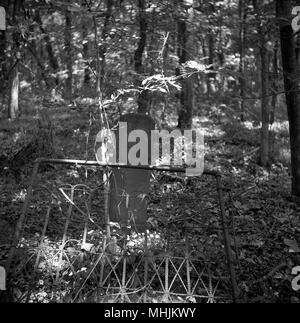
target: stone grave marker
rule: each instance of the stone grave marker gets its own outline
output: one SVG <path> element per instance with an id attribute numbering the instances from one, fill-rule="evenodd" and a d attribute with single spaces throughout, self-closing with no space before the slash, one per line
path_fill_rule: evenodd
<path id="1" fill-rule="evenodd" d="M 149 193 L 151 172 L 145 170 L 122 168 L 124 169 L 114 169 L 110 180 L 109 213 L 111 222 L 118 222 L 121 226 L 123 228 L 130 226 L 132 230 L 141 233 L 147 229 L 147 197 Z M 155 123 L 151 117 L 137 114 L 130 114 L 121 117 L 119 123 L 120 125 L 116 131 L 116 150 L 117 162 L 120 162 L 120 140 L 120 136 L 124 136 L 124 129 L 121 128 L 123 123 L 127 123 L 127 139 L 132 131 L 143 130 L 148 136 L 148 165 L 151 165 L 151 130 L 155 130 Z M 127 142 L 127 155 L 131 148 L 139 142 L 133 143 Z M 125 144 L 126 138 L 122 138 L 121 145 Z"/>

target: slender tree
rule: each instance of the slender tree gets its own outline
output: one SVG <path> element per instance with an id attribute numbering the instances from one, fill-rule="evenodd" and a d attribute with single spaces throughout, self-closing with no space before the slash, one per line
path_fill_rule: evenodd
<path id="1" fill-rule="evenodd" d="M 51 72 L 55 75 L 54 79 L 55 83 L 54 85 L 58 85 L 59 83 L 57 75 L 56 75 L 59 69 L 59 65 L 57 57 L 55 56 L 51 40 L 49 35 L 45 28 L 44 28 L 40 13 L 38 9 L 35 11 L 35 15 L 34 19 L 37 23 L 44 37 L 46 50 L 48 56 L 49 64 L 51 68 Z"/>
<path id="2" fill-rule="evenodd" d="M 99 50 L 100 66 L 100 86 L 102 90 L 104 86 L 105 71 L 106 63 L 107 44 L 106 41 L 108 36 L 109 30 L 110 21 L 112 17 L 113 3 L 115 2 L 112 0 L 106 0 L 106 8 L 104 24 L 103 26 L 101 40 L 102 43 Z"/>
<path id="3" fill-rule="evenodd" d="M 299 76 L 296 52 L 296 39 L 291 24 L 292 19 L 291 15 L 292 11 L 292 0 L 277 0 L 276 2 L 277 18 L 279 23 L 280 31 L 281 48 L 283 71 L 285 91 L 288 114 L 290 129 L 291 160 L 292 176 L 292 193 L 300 199 L 300 105 L 299 82 Z"/>
<path id="4" fill-rule="evenodd" d="M 146 11 L 146 0 L 138 0 L 138 14 L 139 28 L 140 36 L 138 44 L 134 56 L 134 61 L 135 71 L 139 78 L 137 85 L 139 88 L 141 85 L 141 76 L 144 76 L 145 70 L 143 63 L 143 57 L 147 42 L 147 33 L 148 25 Z M 145 114 L 149 111 L 148 92 L 147 90 L 142 90 L 138 96 L 138 113 Z"/>
<path id="5" fill-rule="evenodd" d="M 208 65 L 210 65 L 210 68 L 211 72 L 207 74 L 207 93 L 209 99 L 213 93 L 214 95 L 215 89 L 215 83 L 216 73 L 213 71 L 215 67 L 216 49 L 213 18 L 215 13 L 215 8 L 214 1 L 209 3 L 208 3 L 206 7 L 206 13 L 208 17 L 208 32 L 207 36 L 208 50 Z"/>
<path id="6" fill-rule="evenodd" d="M 253 5 L 255 12 L 257 23 L 257 31 L 259 39 L 259 50 L 261 66 L 260 70 L 261 88 L 261 120 L 262 122 L 261 135 L 260 164 L 265 167 L 268 166 L 270 159 L 269 143 L 270 127 L 270 110 L 269 87 L 269 58 L 267 46 L 267 32 L 266 25 L 262 18 L 263 10 L 263 4 L 257 0 L 253 0 Z"/>
<path id="7" fill-rule="evenodd" d="M 42 59 L 42 56 L 39 55 L 39 50 L 38 50 L 40 45 L 35 36 L 37 32 L 37 28 L 36 24 L 32 23 L 29 27 L 29 34 L 30 40 L 27 40 L 26 47 L 30 55 L 32 63 L 36 62 L 37 68 L 37 74 L 36 74 L 38 79 L 41 78 L 44 80 L 46 87 L 48 91 L 51 90 L 51 83 L 49 80 L 49 73 L 47 73 L 47 69 Z M 35 15 L 35 9 L 32 10 L 33 16 Z"/>
<path id="8" fill-rule="evenodd" d="M 65 95 L 66 99 L 70 100 L 72 98 L 73 71 L 73 62 L 72 58 L 73 54 L 72 45 L 72 21 L 71 12 L 68 10 L 66 10 L 65 13 L 65 59 L 67 70 L 67 76 L 65 86 Z"/>
<path id="9" fill-rule="evenodd" d="M 89 89 L 90 85 L 91 76 L 90 67 L 88 62 L 89 58 L 89 48 L 88 29 L 89 31 L 88 24 L 88 20 L 86 16 L 87 15 L 82 15 L 82 49 L 84 64 L 84 87 L 87 91 Z M 88 8 L 88 3 L 84 0 L 83 0 L 82 5 L 84 9 Z"/>
<path id="10" fill-rule="evenodd" d="M 0 30 L 0 92 L 4 94 L 4 91 L 6 87 L 6 78 L 7 74 L 6 63 L 6 54 L 5 56 L 6 48 L 6 30 Z M 3 7 L 7 14 L 8 3 L 8 0 L 0 0 L 0 6 Z"/>
<path id="11" fill-rule="evenodd" d="M 240 101 L 241 121 L 244 122 L 245 120 L 245 99 L 244 101 L 245 94 L 245 90 L 246 82 L 244 74 L 245 68 L 245 42 L 246 26 L 246 22 L 247 12 L 245 4 L 245 0 L 239 0 L 239 17 L 240 21 L 239 40 L 239 50 L 240 58 L 239 71 L 240 75 L 239 79 L 240 89 Z"/>
<path id="12" fill-rule="evenodd" d="M 180 92 L 180 107 L 178 121 L 178 127 L 182 129 L 190 128 L 192 126 L 192 122 L 194 106 L 194 75 L 190 75 L 181 78 L 181 86 L 182 88 Z M 179 62 L 179 67 L 177 70 L 177 74 L 180 74 L 181 66 L 191 59 L 189 52 L 189 48 L 191 37 L 191 35 L 188 30 L 188 21 L 190 17 L 189 13 L 178 16 L 177 27 L 177 32 L 178 36 L 177 43 L 177 54 Z M 181 7 L 188 4 L 184 1 L 179 1 Z"/>
<path id="13" fill-rule="evenodd" d="M 9 97 L 8 114 L 8 118 L 11 120 L 17 119 L 20 115 L 19 104 L 19 64 L 21 56 L 20 47 L 20 35 L 18 29 L 18 16 L 23 0 L 15 0 L 12 5 L 11 12 L 12 10 L 12 22 L 15 29 L 13 33 L 14 53 L 14 59 L 13 66 L 10 72 L 9 83 L 10 90 Z"/>

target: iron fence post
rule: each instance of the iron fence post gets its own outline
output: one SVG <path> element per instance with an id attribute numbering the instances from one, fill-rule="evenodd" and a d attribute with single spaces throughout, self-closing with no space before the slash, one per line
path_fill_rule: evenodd
<path id="1" fill-rule="evenodd" d="M 232 258 L 232 252 L 230 246 L 230 237 L 227 226 L 226 219 L 226 213 L 224 200 L 223 191 L 221 180 L 221 176 L 219 174 L 217 177 L 216 175 L 218 196 L 220 205 L 221 215 L 221 220 L 223 232 L 224 240 L 225 250 L 227 261 L 231 281 L 233 302 L 236 303 L 238 298 L 239 292 L 236 280 L 236 278 L 234 266 Z"/>
<path id="2" fill-rule="evenodd" d="M 40 160 L 39 159 L 34 162 L 34 166 L 30 181 L 30 182 L 24 204 L 22 208 L 21 214 L 17 222 L 12 244 L 9 252 L 6 264 L 6 271 L 8 276 L 10 273 L 11 266 L 15 252 L 17 246 L 19 242 L 23 227 L 24 222 L 26 218 L 27 211 L 31 198 L 33 191 L 33 189 L 38 172 L 40 164 Z"/>

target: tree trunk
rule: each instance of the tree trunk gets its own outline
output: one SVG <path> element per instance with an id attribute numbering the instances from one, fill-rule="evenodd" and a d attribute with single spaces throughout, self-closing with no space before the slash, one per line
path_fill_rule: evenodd
<path id="1" fill-rule="evenodd" d="M 8 115 L 8 119 L 13 120 L 17 119 L 18 118 L 20 113 L 19 108 L 19 63 L 16 63 L 16 64 L 11 73 L 10 80 L 10 89 L 9 104 Z"/>
<path id="2" fill-rule="evenodd" d="M 274 47 L 273 56 L 273 74 L 274 72 L 273 79 L 273 88 L 274 94 L 272 97 L 272 109 L 270 115 L 270 124 L 273 125 L 275 121 L 275 114 L 277 106 L 278 100 L 278 95 L 277 93 L 279 89 L 277 84 L 279 77 L 278 55 L 279 46 L 279 42 L 277 40 Z"/>
<path id="3" fill-rule="evenodd" d="M 283 69 L 286 100 L 289 120 L 290 130 L 291 159 L 292 177 L 292 194 L 300 199 L 300 105 L 299 82 L 299 78 L 295 45 L 296 40 L 293 34 L 293 30 L 291 26 L 292 16 L 291 18 L 292 6 L 292 0 L 277 0 L 276 4 L 277 16 L 279 22 L 280 30 L 282 61 Z"/>
<path id="4" fill-rule="evenodd" d="M 106 40 L 108 35 L 109 29 L 109 25 L 112 14 L 113 4 L 113 0 L 106 0 L 106 8 L 105 19 L 103 28 L 102 33 L 102 44 L 100 48 L 99 54 L 100 58 L 100 86 L 102 90 L 104 86 L 105 69 L 106 65 L 106 57 L 107 47 Z"/>
<path id="5" fill-rule="evenodd" d="M 270 158 L 273 162 L 274 158 L 274 150 L 275 138 L 275 134 L 272 130 L 272 126 L 275 122 L 275 117 L 276 111 L 278 104 L 278 86 L 279 74 L 278 57 L 279 43 L 280 42 L 276 41 L 274 47 L 273 53 L 271 57 L 272 61 L 272 69 L 273 73 L 272 82 L 272 91 L 273 93 L 271 106 L 270 117 L 270 124 L 271 128 L 269 138 L 269 142 Z"/>
<path id="6" fill-rule="evenodd" d="M 35 41 L 33 40 L 30 45 L 29 43 L 27 46 L 27 50 L 28 49 L 32 56 L 35 60 L 38 67 L 38 75 L 37 73 L 38 78 L 42 78 L 44 80 L 47 90 L 51 90 L 51 84 L 49 81 L 47 73 L 47 70 L 41 59 L 38 55 L 37 48 Z"/>
<path id="7" fill-rule="evenodd" d="M 264 167 L 268 166 L 269 162 L 269 137 L 270 133 L 269 129 L 270 125 L 270 101 L 268 96 L 269 82 L 268 83 L 269 77 L 269 73 L 268 66 L 269 68 L 268 59 L 268 55 L 266 47 L 265 42 L 261 44 L 260 52 L 261 62 L 261 97 L 262 95 L 261 104 L 261 116 L 262 120 L 261 139 L 260 163 Z"/>
<path id="8" fill-rule="evenodd" d="M 44 80 L 47 90 L 50 91 L 51 89 L 51 85 L 49 81 L 48 76 L 47 70 L 45 65 L 38 53 L 38 47 L 37 42 L 34 36 L 35 36 L 36 32 L 36 28 L 34 24 L 31 24 L 29 27 L 30 36 L 31 40 L 32 41 L 28 42 L 26 47 L 30 53 L 37 65 L 37 75 L 38 79 L 42 78 Z"/>
<path id="9" fill-rule="evenodd" d="M 19 104 L 19 66 L 20 52 L 19 54 L 20 46 L 20 36 L 18 31 L 13 32 L 13 37 L 15 56 L 15 61 L 12 69 L 10 73 L 10 90 L 8 110 L 8 119 L 13 120 L 17 119 L 20 115 Z M 17 16 L 20 10 L 23 0 L 15 0 L 13 4 L 12 13 L 12 20 L 14 25 L 16 26 L 18 21 Z"/>
<path id="10" fill-rule="evenodd" d="M 215 39 L 214 28 L 212 27 L 214 23 L 211 18 L 215 13 L 215 8 L 214 3 L 209 3 L 207 8 L 205 9 L 209 24 L 208 31 L 208 35 L 207 39 L 208 45 L 208 65 L 210 65 L 209 70 L 211 70 L 211 72 L 207 74 L 207 95 L 209 100 L 211 97 L 215 92 L 216 91 L 215 86 L 216 73 L 212 70 L 214 70 L 214 66 L 216 55 L 216 48 Z"/>
<path id="11" fill-rule="evenodd" d="M 65 15 L 65 49 L 67 73 L 67 77 L 65 85 L 65 97 L 68 101 L 72 99 L 72 95 L 73 89 L 72 90 L 73 76 L 72 53 L 72 27 L 71 12 L 68 10 L 66 10 Z"/>
<path id="12" fill-rule="evenodd" d="M 193 110 L 194 80 L 194 76 L 189 76 L 181 79 L 181 83 L 182 87 L 180 94 L 180 108 L 178 122 L 178 127 L 181 129 L 186 129 L 191 128 L 192 124 Z M 179 60 L 179 64 L 182 65 L 188 61 L 188 35 L 187 24 L 185 20 L 179 17 L 178 24 L 178 53 L 177 53 Z"/>
<path id="13" fill-rule="evenodd" d="M 257 19 L 257 30 L 260 37 L 259 45 L 260 47 L 259 51 L 260 55 L 261 63 L 261 71 L 260 75 L 261 77 L 261 119 L 262 123 L 261 134 L 261 141 L 260 158 L 259 163 L 264 167 L 268 166 L 270 161 L 269 141 L 270 129 L 270 101 L 268 96 L 269 84 L 269 69 L 267 44 L 266 33 L 267 35 L 266 27 L 262 20 L 261 13 L 262 15 L 262 4 L 258 4 L 257 0 L 253 0 L 253 5 Z"/>
<path id="14" fill-rule="evenodd" d="M 3 77 L 5 77 L 6 71 L 6 58 L 5 54 L 6 46 L 6 32 L 5 30 L 1 30 L 0 33 L 0 67 L 1 73 L 0 77 L 2 81 L 1 83 L 2 84 L 3 80 L 4 82 Z"/>
<path id="15" fill-rule="evenodd" d="M 300 33 L 298 33 L 296 43 L 296 57 L 298 68 L 299 73 L 300 71 Z M 300 6 L 300 3 L 299 4 Z"/>
<path id="16" fill-rule="evenodd" d="M 4 94 L 7 84 L 6 75 L 7 77 L 6 60 L 6 53 L 5 55 L 6 49 L 6 30 L 0 30 L 0 72 L 1 70 L 0 79 L 0 91 L 3 95 L 3 99 L 4 98 Z M 7 14 L 8 2 L 7 0 L 0 0 L 0 6 L 1 6 L 6 10 L 6 14 Z"/>
<path id="17" fill-rule="evenodd" d="M 94 38 L 94 45 L 96 52 L 96 58 L 95 56 L 96 62 L 96 95 L 98 100 L 101 100 L 102 95 L 101 91 L 100 82 L 100 55 L 98 43 L 99 42 L 98 29 L 97 20 L 95 16 L 93 16 Z"/>
<path id="18" fill-rule="evenodd" d="M 90 85 L 91 76 L 90 69 L 88 62 L 89 56 L 89 50 L 88 35 L 88 31 L 86 26 L 84 24 L 83 26 L 82 34 L 83 40 L 83 58 L 85 63 L 83 64 L 85 65 L 84 70 L 84 87 L 89 87 Z"/>
<path id="19" fill-rule="evenodd" d="M 214 69 L 215 55 L 215 41 L 212 28 L 209 30 L 208 43 L 208 48 L 209 54 L 208 63 L 210 66 L 210 68 L 208 69 L 212 70 Z M 209 73 L 208 72 L 207 78 L 208 76 L 208 98 L 210 98 L 215 91 L 214 86 L 215 77 L 215 73 L 213 72 Z"/>
<path id="20" fill-rule="evenodd" d="M 140 37 L 137 49 L 136 49 L 134 57 L 135 71 L 139 78 L 136 84 L 137 88 L 141 86 L 141 78 L 144 74 L 143 57 L 144 51 L 146 47 L 147 39 L 147 19 L 145 10 L 146 8 L 146 0 L 138 0 L 139 15 Z M 139 93 L 138 100 L 138 114 L 147 114 L 149 111 L 149 106 L 148 102 L 149 94 L 147 91 L 143 90 Z"/>
<path id="21" fill-rule="evenodd" d="M 246 23 L 245 25 L 246 17 L 246 10 L 244 2 L 244 0 L 239 0 L 239 15 L 240 21 L 239 42 L 239 47 L 240 59 L 239 70 L 240 76 L 239 80 L 240 88 L 240 101 L 241 121 L 244 122 L 245 120 L 245 99 L 244 101 L 245 93 L 245 89 L 246 83 L 244 74 L 245 66 L 245 43 Z"/>
<path id="22" fill-rule="evenodd" d="M 90 87 L 90 83 L 91 77 L 90 68 L 88 63 L 89 55 L 89 50 L 88 31 L 87 19 L 84 15 L 82 18 L 82 48 L 84 64 L 84 88 L 87 92 L 88 91 Z M 87 4 L 84 0 L 82 5 L 85 9 L 87 6 Z"/>
<path id="23" fill-rule="evenodd" d="M 53 73 L 55 74 L 58 72 L 59 66 L 57 58 L 56 58 L 54 53 L 49 35 L 45 29 L 44 29 L 42 21 L 38 10 L 36 10 L 35 19 L 34 17 L 35 20 L 38 24 L 41 31 L 45 36 L 44 38 L 45 40 L 46 45 L 46 49 L 48 56 L 49 63 Z M 59 83 L 57 75 L 55 77 L 55 84 L 58 85 Z"/>

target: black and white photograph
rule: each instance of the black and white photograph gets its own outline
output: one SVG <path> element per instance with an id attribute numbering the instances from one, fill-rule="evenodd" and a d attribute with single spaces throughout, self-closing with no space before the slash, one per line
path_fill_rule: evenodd
<path id="1" fill-rule="evenodd" d="M 200 319 L 203 304 L 300 304 L 300 0 L 0 0 L 0 304 L 100 304 L 99 319 Z"/>

